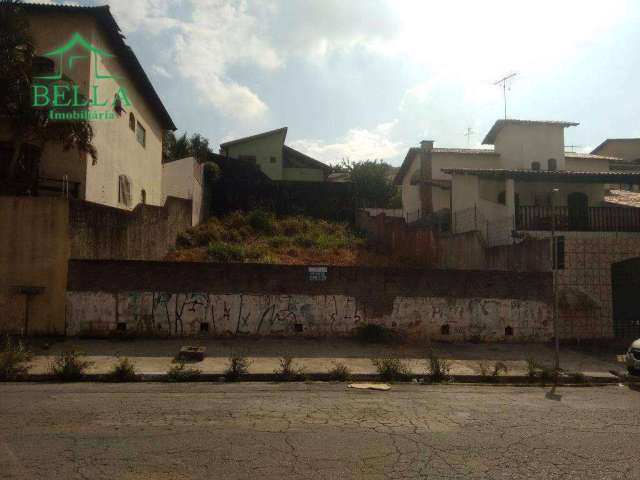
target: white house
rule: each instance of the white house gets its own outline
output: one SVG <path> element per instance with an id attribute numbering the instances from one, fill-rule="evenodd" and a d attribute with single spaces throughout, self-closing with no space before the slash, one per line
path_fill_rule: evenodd
<path id="1" fill-rule="evenodd" d="M 420 148 L 410 149 L 394 183 L 402 185 L 403 209 L 407 220 L 427 217 L 440 211 L 451 211 L 452 231 L 470 228 L 487 231 L 477 225 L 504 223 L 504 232 L 521 229 L 547 230 L 551 227 L 551 206 L 558 208 L 556 217 L 557 229 L 591 230 L 599 228 L 634 229 L 637 215 L 634 211 L 623 226 L 620 219 L 612 221 L 612 213 L 604 203 L 605 185 L 609 183 L 640 183 L 640 173 L 611 171 L 609 165 L 618 157 L 564 152 L 564 129 L 579 125 L 573 122 L 516 120 L 497 120 L 484 139 L 483 144 L 493 145 L 493 149 L 433 149 L 433 142 L 422 142 Z"/>

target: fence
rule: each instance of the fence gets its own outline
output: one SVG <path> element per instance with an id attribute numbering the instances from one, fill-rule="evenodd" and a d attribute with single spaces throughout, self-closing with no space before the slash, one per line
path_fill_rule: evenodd
<path id="1" fill-rule="evenodd" d="M 555 229 L 563 231 L 640 232 L 640 209 L 636 208 L 614 207 L 592 207 L 572 209 L 566 206 L 518 206 L 516 210 L 516 222 L 519 230 L 538 231 L 550 231 L 555 222 Z"/>

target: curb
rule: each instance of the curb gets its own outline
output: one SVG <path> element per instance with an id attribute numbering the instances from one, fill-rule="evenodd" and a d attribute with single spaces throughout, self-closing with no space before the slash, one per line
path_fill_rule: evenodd
<path id="1" fill-rule="evenodd" d="M 473 384 L 491 386 L 549 386 L 554 384 L 553 379 L 532 378 L 525 376 L 516 376 L 484 377 L 477 375 L 450 375 L 448 381 L 442 382 L 430 382 L 425 376 L 411 376 L 404 380 L 389 382 L 397 383 L 427 385 L 436 384 Z M 341 382 L 334 379 L 327 373 L 306 373 L 302 379 L 286 380 L 277 374 L 269 373 L 254 373 L 244 374 L 236 382 L 226 381 L 223 373 L 203 373 L 188 381 L 193 382 L 226 383 L 259 382 L 285 383 L 296 382 L 300 383 L 309 381 L 322 382 Z M 557 385 L 577 387 L 601 386 L 624 383 L 636 384 L 638 380 L 629 378 L 584 376 L 584 381 L 578 382 L 561 378 Z M 137 380 L 130 382 L 114 382 L 108 374 L 85 374 L 79 382 L 124 383 L 149 382 L 176 383 L 168 380 L 167 374 L 161 373 L 137 374 Z M 29 374 L 14 381 L 21 382 L 66 383 L 50 374 Z M 343 382 L 378 382 L 382 381 L 377 374 L 352 374 L 348 380 Z"/>

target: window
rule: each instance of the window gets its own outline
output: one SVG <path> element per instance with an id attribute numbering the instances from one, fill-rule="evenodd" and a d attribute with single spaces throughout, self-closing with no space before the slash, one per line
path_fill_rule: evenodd
<path id="1" fill-rule="evenodd" d="M 131 184 L 129 178 L 125 175 L 119 175 L 118 180 L 118 203 L 128 206 L 131 204 Z"/>
<path id="2" fill-rule="evenodd" d="M 122 102 L 120 97 L 117 92 L 114 96 L 113 107 L 114 111 L 119 115 L 121 115 L 124 111 L 123 107 L 122 106 Z"/>
<path id="3" fill-rule="evenodd" d="M 539 171 L 541 167 L 540 162 L 535 161 L 531 163 L 531 169 L 535 171 Z"/>
<path id="4" fill-rule="evenodd" d="M 135 117 L 133 113 L 130 113 L 129 118 L 129 128 L 133 131 L 135 132 L 135 126 L 136 122 Z"/>
<path id="5" fill-rule="evenodd" d="M 557 163 L 556 159 L 550 158 L 552 159 L 548 159 L 548 171 L 553 171 L 557 170 Z"/>
<path id="6" fill-rule="evenodd" d="M 141 192 L 141 202 L 142 204 L 146 204 L 146 193 L 145 189 L 142 189 Z"/>
<path id="7" fill-rule="evenodd" d="M 136 138 L 139 144 L 140 143 L 144 148 L 146 144 L 146 131 L 144 127 L 142 126 L 140 122 L 137 122 L 136 134 Z"/>
<path id="8" fill-rule="evenodd" d="M 272 157 L 274 156 L 270 157 L 270 163 L 274 164 L 275 162 L 276 164 L 276 157 Z"/>

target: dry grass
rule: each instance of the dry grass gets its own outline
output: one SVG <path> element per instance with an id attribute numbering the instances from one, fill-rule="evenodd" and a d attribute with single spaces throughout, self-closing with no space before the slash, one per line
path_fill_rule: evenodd
<path id="1" fill-rule="evenodd" d="M 269 212 L 258 210 L 248 213 L 234 212 L 222 218 L 212 218 L 202 225 L 188 230 L 178 236 L 175 249 L 164 258 L 171 261 L 185 261 L 227 263 L 261 263 L 295 265 L 317 264 L 334 265 L 355 265 L 388 266 L 390 261 L 388 257 L 368 250 L 364 239 L 349 224 L 333 222 L 301 216 L 293 216 L 278 218 Z"/>

